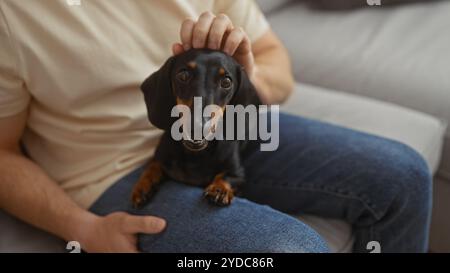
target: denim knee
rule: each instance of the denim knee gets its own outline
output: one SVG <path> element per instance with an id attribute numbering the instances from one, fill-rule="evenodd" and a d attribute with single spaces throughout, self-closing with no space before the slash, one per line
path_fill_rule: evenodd
<path id="1" fill-rule="evenodd" d="M 367 168 L 371 169 L 369 173 L 372 178 L 366 176 L 365 181 L 374 181 L 368 194 L 369 196 L 368 201 L 372 207 L 378 219 L 391 212 L 407 214 L 429 214 L 431 207 L 432 178 L 427 164 L 421 155 L 408 146 L 394 141 L 390 141 L 386 140 L 379 148 L 372 157 L 383 160 L 368 162 Z"/>
<path id="2" fill-rule="evenodd" d="M 291 216 L 278 212 L 267 206 L 259 206 L 261 222 L 255 222 L 256 225 L 249 227 L 245 233 L 240 233 L 240 236 L 247 236 L 250 238 L 241 239 L 235 241 L 242 242 L 242 245 L 236 247 L 236 251 L 243 250 L 246 252 L 283 253 L 324 253 L 329 252 L 328 245 L 324 240 L 317 232 L 307 225 Z"/>
<path id="3" fill-rule="evenodd" d="M 409 213 L 417 214 L 419 213 L 423 213 L 427 214 L 431 212 L 432 186 L 432 175 L 426 162 L 421 155 L 411 148 L 402 144 L 398 144 L 402 146 L 397 148 L 402 154 L 402 160 L 403 164 L 399 167 L 403 168 L 403 172 L 398 173 L 399 171 L 393 173 L 394 175 L 398 175 L 403 182 L 401 185 L 399 196 L 401 200 L 401 204 L 405 204 L 405 209 Z"/>
<path id="4" fill-rule="evenodd" d="M 315 231 L 311 228 L 301 223 L 300 224 L 298 224 L 302 226 L 292 225 L 281 232 L 277 234 L 265 241 L 265 243 L 262 247 L 258 252 L 281 253 L 326 253 L 330 251 L 328 246 L 324 239 Z"/>

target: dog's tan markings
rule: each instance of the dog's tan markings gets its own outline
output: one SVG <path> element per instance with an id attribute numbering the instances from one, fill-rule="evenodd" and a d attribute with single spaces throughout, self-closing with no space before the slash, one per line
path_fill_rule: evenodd
<path id="1" fill-rule="evenodd" d="M 220 76 L 224 76 L 225 74 L 225 69 L 224 68 L 220 68 L 219 70 L 219 74 Z"/>
<path id="2" fill-rule="evenodd" d="M 213 181 L 205 190 L 204 194 L 207 199 L 212 202 L 216 204 L 221 206 L 225 206 L 230 205 L 231 202 L 234 196 L 234 192 L 231 186 L 227 181 L 223 179 L 224 173 L 219 173 L 221 174 L 216 175 Z"/>
<path id="3" fill-rule="evenodd" d="M 187 62 L 187 66 L 192 69 L 195 69 L 197 66 L 196 62 L 192 61 L 188 63 Z"/>
<path id="4" fill-rule="evenodd" d="M 182 99 L 177 96 L 176 99 L 177 106 L 178 105 L 185 105 L 189 107 L 193 106 L 192 105 L 192 98 L 186 99 Z"/>
<path id="5" fill-rule="evenodd" d="M 145 204 L 145 203 L 154 191 L 157 185 L 161 180 L 163 174 L 162 167 L 160 163 L 152 160 L 142 174 L 140 178 L 133 188 L 132 195 L 132 202 L 134 207 L 136 208 L 140 207 Z"/>

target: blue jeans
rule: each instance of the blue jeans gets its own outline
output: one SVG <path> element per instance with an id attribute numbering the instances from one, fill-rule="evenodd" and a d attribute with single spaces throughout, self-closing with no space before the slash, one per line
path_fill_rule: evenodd
<path id="1" fill-rule="evenodd" d="M 139 168 L 110 187 L 91 207 L 91 211 L 100 215 L 105 215 L 115 211 L 124 211 L 140 215 L 154 215 L 167 219 L 167 229 L 158 235 L 139 235 L 139 246 L 142 251 L 151 252 L 328 252 L 328 246 L 315 231 L 289 214 L 312 214 L 320 216 L 343 219 L 353 226 L 355 241 L 353 248 L 354 252 L 368 252 L 366 248 L 368 241 L 379 241 L 382 252 L 425 252 L 427 248 L 431 208 L 432 179 L 426 164 L 421 156 L 406 145 L 387 139 L 316 121 L 280 113 L 280 147 L 274 152 L 261 152 L 258 145 L 249 146 L 243 156 L 246 173 L 246 180 L 241 198 L 235 198 L 229 207 L 215 207 L 202 198 L 202 189 L 171 181 L 165 181 L 149 203 L 141 209 L 133 210 L 130 200 L 131 190 L 143 169 Z"/>

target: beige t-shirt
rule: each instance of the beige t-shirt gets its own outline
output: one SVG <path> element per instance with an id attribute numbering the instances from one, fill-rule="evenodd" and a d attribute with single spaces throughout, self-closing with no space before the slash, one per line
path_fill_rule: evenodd
<path id="1" fill-rule="evenodd" d="M 153 0 L 81 0 L 78 6 L 74 0 L 0 0 L 0 118 L 14 115 L 28 108 L 29 116 L 23 141 L 31 158 L 40 166 L 78 203 L 84 207 L 90 206 L 112 183 L 141 165 L 152 155 L 161 132 L 148 122 L 144 101 L 139 86 L 147 76 L 157 69 L 171 55 L 171 45 L 179 40 L 179 30 L 182 20 L 188 17 L 196 18 L 206 10 L 226 13 L 236 26 L 243 26 L 253 42 L 267 31 L 268 24 L 254 1 L 206 0 Z"/>

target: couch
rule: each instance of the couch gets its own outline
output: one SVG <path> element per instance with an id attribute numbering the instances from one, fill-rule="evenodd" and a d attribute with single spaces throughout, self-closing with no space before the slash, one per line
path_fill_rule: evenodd
<path id="1" fill-rule="evenodd" d="M 400 141 L 414 148 L 424 157 L 434 174 L 434 204 L 430 244 L 431 252 L 450 252 L 450 220 L 446 216 L 450 207 L 450 160 L 450 131 L 446 126 L 450 118 L 450 36 L 447 31 L 450 27 L 450 1 L 405 5 L 386 8 L 374 6 L 368 6 L 360 9 L 332 11 L 318 10 L 299 0 L 258 0 L 260 5 L 275 31 L 288 48 L 293 64 L 294 74 L 298 83 L 292 96 L 282 107 L 284 111 L 371 133 Z M 39 231 L 0 211 L 0 252 L 56 252 L 65 251 L 65 244 L 60 240 L 44 232 Z M 326 240 L 333 252 L 351 252 L 353 239 L 351 226 L 340 219 L 328 219 L 307 215 L 297 216 L 318 231 Z"/>
<path id="2" fill-rule="evenodd" d="M 401 141 L 416 149 L 427 161 L 434 174 L 434 199 L 430 243 L 430 251 L 435 252 L 450 252 L 450 221 L 447 216 L 450 210 L 450 132 L 446 125 L 450 120 L 450 36 L 447 31 L 450 27 L 450 1 L 420 1 L 420 3 L 389 6 L 367 6 L 356 9 L 318 9 L 301 0 L 284 0 L 280 1 L 258 0 L 260 5 L 275 31 L 287 47 L 291 56 L 295 78 L 299 83 L 295 94 L 283 108 L 288 111 Z M 326 238 L 335 251 L 346 252 L 351 241 L 351 229 L 343 223 L 307 216 L 306 222 L 311 221 L 312 225 Z"/>

